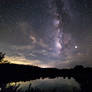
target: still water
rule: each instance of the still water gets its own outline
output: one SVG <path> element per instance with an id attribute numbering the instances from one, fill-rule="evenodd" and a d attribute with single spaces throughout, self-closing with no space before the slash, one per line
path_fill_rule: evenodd
<path id="1" fill-rule="evenodd" d="M 3 89 L 5 90 L 1 92 L 80 92 L 80 84 L 79 86 L 78 82 L 76 82 L 74 78 L 68 79 L 69 78 L 63 79 L 62 77 L 60 78 L 49 79 L 47 78 L 43 79 L 39 79 L 27 81 L 23 82 L 24 81 L 16 82 L 7 83 L 5 88 Z"/>

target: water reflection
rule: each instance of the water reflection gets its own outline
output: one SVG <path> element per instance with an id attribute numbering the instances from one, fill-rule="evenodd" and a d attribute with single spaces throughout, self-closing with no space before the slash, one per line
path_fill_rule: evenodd
<path id="1" fill-rule="evenodd" d="M 22 81 L 18 82 L 13 82 L 6 84 L 6 86 L 2 92 L 80 92 L 80 85 L 76 82 L 74 78 L 69 79 L 65 78 L 67 79 L 63 79 L 62 77 L 60 78 L 49 79 L 47 78 L 43 79 L 29 80 L 31 81 L 21 82 Z"/>

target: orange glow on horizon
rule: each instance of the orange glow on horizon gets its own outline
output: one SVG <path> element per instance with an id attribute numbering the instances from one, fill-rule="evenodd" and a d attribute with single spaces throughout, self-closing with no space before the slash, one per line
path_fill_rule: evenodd
<path id="1" fill-rule="evenodd" d="M 50 68 L 53 67 L 46 64 L 40 64 L 40 61 L 38 60 L 31 60 L 33 61 L 29 60 L 25 60 L 27 59 L 20 57 L 21 58 L 17 57 L 13 58 L 15 57 L 10 57 L 6 56 L 3 62 L 4 64 L 6 60 L 7 62 L 15 64 L 19 64 L 22 65 L 20 64 L 25 65 L 30 65 L 37 66 L 43 68 Z"/>

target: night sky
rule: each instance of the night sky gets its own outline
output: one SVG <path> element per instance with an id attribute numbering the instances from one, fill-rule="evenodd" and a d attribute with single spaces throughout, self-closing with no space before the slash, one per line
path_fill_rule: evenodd
<path id="1" fill-rule="evenodd" d="M 6 59 L 10 61 L 11 62 L 21 64 L 30 64 L 37 65 L 43 67 L 49 67 L 64 68 L 73 67 L 76 65 L 92 66 L 92 15 L 92 5 L 91 0 L 0 0 L 0 51 L 5 52 L 6 54 Z"/>

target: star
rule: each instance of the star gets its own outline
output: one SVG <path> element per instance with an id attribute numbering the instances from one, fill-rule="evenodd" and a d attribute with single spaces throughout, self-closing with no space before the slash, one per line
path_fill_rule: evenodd
<path id="1" fill-rule="evenodd" d="M 76 44 L 75 46 L 76 50 L 78 47 Z"/>

